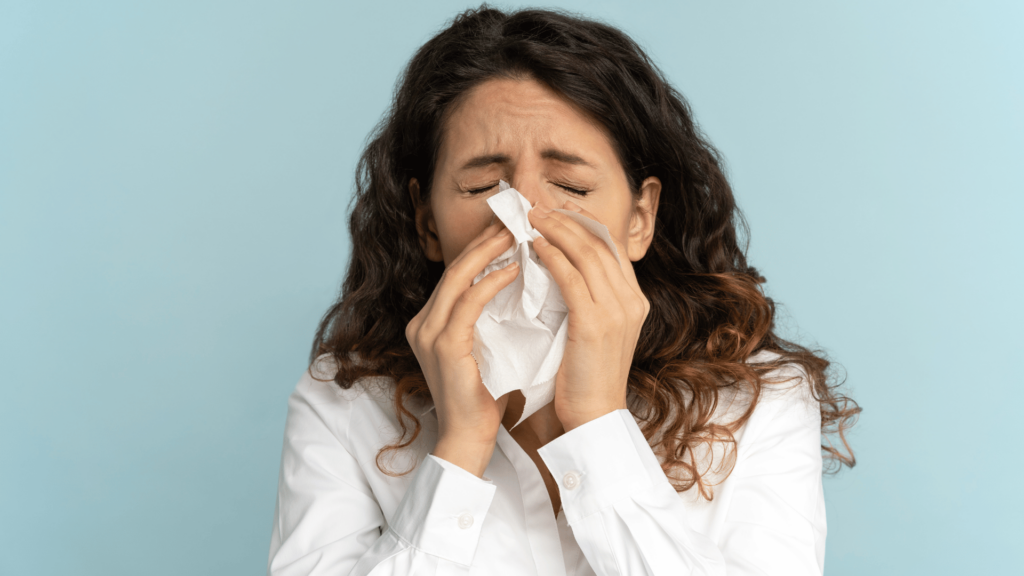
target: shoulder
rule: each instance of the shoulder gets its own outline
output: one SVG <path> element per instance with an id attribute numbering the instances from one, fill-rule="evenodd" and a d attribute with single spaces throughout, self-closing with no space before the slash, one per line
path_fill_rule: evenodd
<path id="1" fill-rule="evenodd" d="M 821 425 L 820 404 L 813 394 L 811 378 L 799 364 L 783 363 L 764 374 L 761 389 L 750 417 L 736 433 L 736 464 L 732 472 L 734 478 L 753 477 L 766 478 L 770 477 L 803 478 L 813 484 L 820 477 L 823 467 L 821 448 Z M 754 363 L 777 363 L 782 358 L 776 353 L 761 353 L 749 360 Z"/>
<path id="2" fill-rule="evenodd" d="M 333 357 L 325 354 L 315 359 L 298 381 L 291 395 L 291 400 L 303 402 L 313 406 L 327 406 L 327 409 L 346 407 L 356 404 L 367 402 L 387 402 L 391 396 L 393 386 L 389 379 L 382 377 L 365 377 L 344 388 L 334 380 L 339 369 Z"/>
<path id="3" fill-rule="evenodd" d="M 812 430 L 815 436 L 815 443 L 819 442 L 821 420 L 819 403 L 812 392 L 814 384 L 804 368 L 792 362 L 783 364 L 764 374 L 757 404 L 747 424 L 745 435 L 757 437 L 772 429 L 792 430 Z M 748 359 L 748 364 L 777 363 L 782 357 L 776 352 L 764 351 Z"/>
<path id="4" fill-rule="evenodd" d="M 362 377 L 345 388 L 334 380 L 339 366 L 330 355 L 322 355 L 316 359 L 301 376 L 289 398 L 288 405 L 288 425 L 289 431 L 296 427 L 317 426 L 327 431 L 347 445 L 353 440 L 386 443 L 392 440 L 387 433 L 400 427 L 394 407 L 394 380 L 383 376 Z M 428 407 L 417 404 L 408 407 L 418 416 Z"/>
<path id="5" fill-rule="evenodd" d="M 692 444 L 683 461 L 695 463 L 708 484 L 713 485 L 723 482 L 736 469 L 731 462 L 744 469 L 742 462 L 754 456 L 789 451 L 820 458 L 821 424 L 819 403 L 813 396 L 811 379 L 798 364 L 785 362 L 779 353 L 763 351 L 747 359 L 746 363 L 773 366 L 762 375 L 762 383 L 756 396 L 750 383 L 739 383 L 718 389 L 709 423 L 728 428 L 732 433 L 733 443 L 718 438 L 711 442 L 697 442 Z M 681 393 L 685 401 L 682 407 L 672 406 L 670 419 L 678 416 L 677 409 L 689 409 L 693 394 L 684 388 Z M 668 458 L 658 440 L 661 435 L 656 435 L 652 437 L 659 460 Z M 644 426 L 641 416 L 634 414 L 638 426 Z"/>
<path id="6" fill-rule="evenodd" d="M 820 427 L 819 405 L 812 392 L 812 383 L 806 372 L 798 364 L 782 362 L 781 354 L 769 351 L 762 351 L 747 359 L 746 363 L 754 365 L 777 365 L 762 375 L 761 384 L 755 399 L 754 388 L 747 382 L 719 388 L 711 422 L 721 425 L 729 426 L 741 419 L 750 408 L 751 403 L 757 402 L 748 419 L 738 430 L 737 440 L 757 434 L 763 426 L 772 423 L 779 417 L 796 418 L 807 425 Z M 684 389 L 684 395 L 688 401 L 693 394 Z M 818 415 L 815 423 L 814 415 Z"/>

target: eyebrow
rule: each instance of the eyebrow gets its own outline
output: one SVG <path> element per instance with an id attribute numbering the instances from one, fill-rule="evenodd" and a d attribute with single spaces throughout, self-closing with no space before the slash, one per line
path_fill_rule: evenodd
<path id="1" fill-rule="evenodd" d="M 549 148 L 542 151 L 540 156 L 544 159 L 553 160 L 564 163 L 574 165 L 579 165 L 594 168 L 595 166 L 581 157 L 558 149 Z"/>
<path id="2" fill-rule="evenodd" d="M 509 156 L 502 154 L 493 154 L 491 155 L 483 155 L 472 158 L 461 167 L 461 170 L 465 170 L 484 167 L 494 164 L 507 164 L 511 162 L 511 158 Z"/>
<path id="3" fill-rule="evenodd" d="M 567 164 L 584 166 L 592 168 L 596 166 L 577 155 L 553 148 L 549 148 L 541 151 L 541 158 L 548 160 L 552 160 Z M 507 164 L 511 163 L 511 159 L 508 155 L 502 154 L 492 154 L 473 157 L 461 166 L 460 170 L 466 170 L 486 167 L 495 164 Z"/>

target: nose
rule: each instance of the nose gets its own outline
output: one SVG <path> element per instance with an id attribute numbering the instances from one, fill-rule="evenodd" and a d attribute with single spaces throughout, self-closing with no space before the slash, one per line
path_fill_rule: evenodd
<path id="1" fill-rule="evenodd" d="M 510 185 L 526 198 L 533 207 L 542 205 L 552 209 L 557 208 L 561 208 L 561 199 L 556 194 L 549 191 L 549 187 L 544 185 L 544 179 L 538 175 L 530 176 L 522 175 L 524 176 L 515 177 L 510 181 Z"/>

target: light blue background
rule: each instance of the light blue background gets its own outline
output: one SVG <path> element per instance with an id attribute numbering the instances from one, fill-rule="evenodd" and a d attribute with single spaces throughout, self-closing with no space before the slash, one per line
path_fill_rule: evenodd
<path id="1" fill-rule="evenodd" d="M 458 2 L 0 2 L 0 574 L 258 574 L 265 570 L 287 396 L 303 371 L 313 330 L 340 285 L 349 250 L 345 221 L 355 162 L 366 136 L 386 108 L 397 74 L 416 48 L 468 3 Z M 752 226 L 752 260 L 768 276 L 770 293 L 784 303 L 789 333 L 825 347 L 847 369 L 849 387 L 865 411 L 853 436 L 859 466 L 828 480 L 828 574 L 1008 574 L 1019 569 L 1012 553 L 1024 536 L 1019 432 L 1024 401 L 1020 371 L 1024 134 L 1024 15 L 1021 2 L 630 2 L 563 2 L 621 27 L 641 42 L 691 102 L 699 122 L 724 154 L 736 192 Z"/>

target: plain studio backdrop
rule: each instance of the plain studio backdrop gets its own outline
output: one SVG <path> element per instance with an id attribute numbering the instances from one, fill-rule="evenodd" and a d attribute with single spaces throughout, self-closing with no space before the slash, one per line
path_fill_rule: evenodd
<path id="1" fill-rule="evenodd" d="M 459 2 L 0 2 L 0 573 L 14 575 L 258 574 L 265 571 L 288 395 L 304 370 L 315 325 L 338 291 L 349 253 L 346 219 L 355 163 L 367 136 L 386 108 L 397 77 L 415 50 L 469 3 Z M 768 277 L 767 291 L 782 304 L 784 333 L 822 347 L 845 368 L 849 390 L 865 409 L 852 437 L 859 465 L 827 480 L 827 574 L 1009 574 L 1019 567 L 1012 551 L 1024 537 L 1020 455 L 1022 282 L 1020 218 L 1024 215 L 1024 4 L 1017 2 L 629 2 L 556 3 L 617 25 L 638 40 L 692 104 L 696 119 L 721 153 L 752 232 L 751 260 Z"/>

